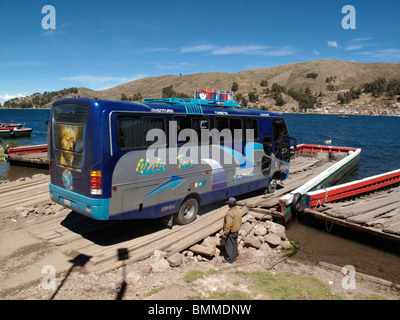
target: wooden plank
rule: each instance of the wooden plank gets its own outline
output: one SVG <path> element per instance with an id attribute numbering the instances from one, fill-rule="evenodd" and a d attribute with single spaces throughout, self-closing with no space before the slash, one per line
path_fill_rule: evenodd
<path id="1" fill-rule="evenodd" d="M 248 212 L 248 214 L 259 220 L 271 220 L 272 218 L 272 216 L 270 212 L 268 213 L 263 213 L 252 211 L 253 209 Z M 258 209 L 256 208 L 255 208 L 254 209 Z"/>
<path id="2" fill-rule="evenodd" d="M 8 197 L 6 198 L 17 195 L 15 196 L 21 197 L 21 190 L 25 193 L 33 194 L 31 193 L 33 192 L 37 194 L 38 193 L 43 192 L 43 190 L 47 190 L 48 193 L 49 191 L 49 182 L 45 181 L 41 181 L 39 182 L 30 184 L 22 188 L 21 187 L 17 187 L 8 189 L 1 192 L 2 197 Z"/>
<path id="3" fill-rule="evenodd" d="M 27 188 L 37 186 L 44 186 L 49 184 L 49 179 L 47 175 L 45 179 L 39 178 L 32 179 L 23 181 L 18 181 L 3 183 L 0 184 L 0 195 L 13 193 L 15 191 L 19 192 L 24 191 L 26 187 Z"/>
<path id="4" fill-rule="evenodd" d="M 174 253 L 179 252 L 196 243 L 202 240 L 208 236 L 217 232 L 222 229 L 223 225 L 223 218 L 228 208 L 224 208 L 224 209 L 220 211 L 218 215 L 218 219 L 214 221 L 214 223 L 208 226 L 207 229 L 200 230 L 190 236 L 190 238 L 183 239 L 180 241 L 169 246 L 167 250 L 168 252 L 167 256 L 173 255 Z M 244 207 L 245 208 L 241 208 L 242 216 L 248 212 L 248 208 Z"/>
<path id="5" fill-rule="evenodd" d="M 129 241 L 123 242 L 105 249 L 98 246 L 91 246 L 82 251 L 82 253 L 92 256 L 91 262 L 95 264 L 115 259 L 116 248 L 123 247 L 127 249 L 130 255 L 130 261 L 137 261 L 151 256 L 156 249 L 168 251 L 168 256 L 181 251 L 193 245 L 222 228 L 223 218 L 227 210 L 227 206 L 223 207 L 201 216 L 189 225 L 179 226 L 173 226 L 172 230 L 167 228 L 155 233 L 149 234 L 137 239 L 137 238 Z M 242 209 L 243 214 L 248 211 L 247 207 Z"/>
<path id="6" fill-rule="evenodd" d="M 389 227 L 389 226 L 398 221 L 400 221 L 400 214 L 398 214 L 394 216 L 387 219 L 387 220 L 380 224 L 382 229 Z"/>
<path id="7" fill-rule="evenodd" d="M 12 203 L 6 202 L 8 203 L 1 206 L 1 210 L 2 212 L 15 210 L 16 207 L 25 206 L 23 207 L 33 206 L 33 205 L 47 202 L 51 201 L 50 197 L 49 195 L 45 193 L 46 194 L 40 193 L 42 194 L 35 195 L 31 197 L 21 199 L 17 200 L 17 199 Z"/>
<path id="8" fill-rule="evenodd" d="M 321 159 L 313 158 L 307 158 L 303 161 L 294 165 L 290 164 L 290 169 L 289 171 L 291 175 L 296 174 L 304 171 L 309 170 L 318 163 L 321 162 Z"/>
<path id="9" fill-rule="evenodd" d="M 379 225 L 383 225 L 383 223 L 391 221 L 388 219 L 398 216 L 399 221 L 400 219 L 400 208 L 397 208 L 397 209 L 390 211 L 374 219 L 372 219 L 366 222 L 366 225 L 371 226 Z"/>
<path id="10" fill-rule="evenodd" d="M 358 224 L 352 223 L 342 219 L 328 216 L 324 213 L 321 213 L 315 210 L 305 209 L 304 212 L 314 217 L 328 222 L 332 222 L 335 224 L 342 226 L 347 227 L 354 230 L 367 233 L 382 238 L 395 241 L 400 242 L 400 235 L 394 234 L 385 233 L 380 229 L 366 226 L 362 226 Z"/>
<path id="11" fill-rule="evenodd" d="M 346 220 L 352 222 L 362 224 L 364 224 L 369 220 L 382 215 L 383 214 L 387 213 L 399 207 L 400 205 L 400 201 L 395 203 L 386 205 L 377 209 L 355 216 L 347 218 Z"/>
<path id="12" fill-rule="evenodd" d="M 347 218 L 353 216 L 359 215 L 379 208 L 382 206 L 392 204 L 398 202 L 399 196 L 397 193 L 378 199 L 374 201 L 364 202 L 357 203 L 351 206 L 346 207 L 346 208 L 330 210 L 330 211 L 326 213 L 333 217 L 342 218 Z"/>
<path id="13" fill-rule="evenodd" d="M 383 233 L 384 232 L 392 234 L 399 235 L 400 237 L 400 221 L 399 221 L 397 222 L 396 222 L 392 224 L 388 227 L 383 229 Z"/>

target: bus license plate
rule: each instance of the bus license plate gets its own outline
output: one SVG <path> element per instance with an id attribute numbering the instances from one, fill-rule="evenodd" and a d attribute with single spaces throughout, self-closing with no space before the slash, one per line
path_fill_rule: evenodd
<path id="1" fill-rule="evenodd" d="M 66 199 L 64 199 L 64 205 L 70 207 L 71 207 L 71 203 L 70 200 Z"/>

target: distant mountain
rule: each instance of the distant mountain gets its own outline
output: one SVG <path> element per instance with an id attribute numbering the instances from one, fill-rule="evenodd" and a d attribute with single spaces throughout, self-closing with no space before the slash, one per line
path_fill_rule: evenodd
<path id="1" fill-rule="evenodd" d="M 323 103 L 336 99 L 338 93 L 345 92 L 351 88 L 361 88 L 365 83 L 372 82 L 380 78 L 385 78 L 387 82 L 394 79 L 400 79 L 400 63 L 361 63 L 327 59 L 288 64 L 274 67 L 247 70 L 235 73 L 212 72 L 181 75 L 167 75 L 138 79 L 106 90 L 96 91 L 85 88 L 76 88 L 78 92 L 63 94 L 55 94 L 50 101 L 40 107 L 49 107 L 54 100 L 61 98 L 75 95 L 108 99 L 121 99 L 121 97 L 134 100 L 151 97 L 156 98 L 162 97 L 162 89 L 171 86 L 176 93 L 185 94 L 192 97 L 195 89 L 215 89 L 225 91 L 231 91 L 233 82 L 238 83 L 238 90 L 234 93 L 239 93 L 247 99 L 249 92 L 255 92 L 258 96 L 258 102 L 249 105 L 253 107 L 266 105 L 271 106 L 276 105 L 276 100 L 271 98 L 268 93 L 274 83 L 289 89 L 299 90 L 309 88 L 309 92 L 316 96 L 319 95 L 319 102 Z M 283 92 L 283 98 L 288 106 L 295 108 L 299 104 L 290 96 Z M 21 98 L 15 101 L 32 101 L 31 97 Z M 370 95 L 366 95 L 371 100 L 363 100 L 367 103 L 376 99 Z M 264 80 L 264 87 L 260 84 Z M 266 79 L 269 85 L 265 85 Z"/>

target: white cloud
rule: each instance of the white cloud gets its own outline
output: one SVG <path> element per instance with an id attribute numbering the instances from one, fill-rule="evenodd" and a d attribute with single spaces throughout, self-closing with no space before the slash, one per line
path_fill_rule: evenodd
<path id="1" fill-rule="evenodd" d="M 103 90 L 109 88 L 131 81 L 139 79 L 145 77 L 145 75 L 139 74 L 134 76 L 128 77 L 117 77 L 103 76 L 83 75 L 66 77 L 62 77 L 59 79 L 63 81 L 74 82 L 75 86 L 85 85 L 94 90 Z"/>
<path id="2" fill-rule="evenodd" d="M 0 93 L 0 103 L 3 105 L 5 101 L 6 101 L 16 98 L 24 97 L 25 95 L 18 93 L 16 95 L 12 95 L 5 93 L 7 94 L 1 95 Z"/>
<path id="3" fill-rule="evenodd" d="M 352 44 L 354 45 L 350 45 L 345 48 L 345 50 L 357 50 L 362 48 L 363 46 L 364 45 L 356 44 Z"/>
<path id="4" fill-rule="evenodd" d="M 151 48 L 147 50 L 150 52 L 158 52 L 167 51 L 171 51 L 171 49 L 166 47 L 161 47 L 159 48 Z"/>
<path id="5" fill-rule="evenodd" d="M 275 48 L 271 50 L 263 52 L 262 56 L 263 55 L 268 56 L 285 56 L 294 54 L 296 51 L 296 49 L 291 46 L 286 46 L 279 48 Z"/>
<path id="6" fill-rule="evenodd" d="M 400 49 L 393 48 L 391 49 L 385 49 L 370 51 L 359 52 L 358 54 L 364 55 L 375 58 L 379 58 L 384 59 L 388 61 L 392 59 L 400 59 Z"/>
<path id="7" fill-rule="evenodd" d="M 188 46 L 180 48 L 180 52 L 182 53 L 205 52 L 211 55 L 230 55 L 234 54 L 243 55 L 252 55 L 275 56 L 284 56 L 293 54 L 296 50 L 290 46 L 277 47 L 277 48 L 261 45 L 247 45 L 225 46 L 220 46 L 212 44 L 202 44 L 200 45 Z"/>
<path id="8" fill-rule="evenodd" d="M 356 38 L 351 40 L 350 43 L 344 50 L 350 51 L 351 50 L 358 50 L 369 44 L 366 44 L 364 43 L 372 38 L 365 37 L 367 38 Z"/>
<path id="9" fill-rule="evenodd" d="M 51 29 L 47 30 L 42 33 L 40 33 L 44 36 L 52 36 L 64 34 L 66 33 L 63 29 L 70 23 L 68 22 L 64 22 L 60 27 L 56 26 L 56 29 Z"/>
<path id="10" fill-rule="evenodd" d="M 208 51 L 213 50 L 217 48 L 217 46 L 210 44 L 201 44 L 203 45 L 198 45 L 182 47 L 180 50 L 181 53 L 185 53 L 198 52 Z"/>
<path id="11" fill-rule="evenodd" d="M 211 54 L 214 55 L 220 55 L 239 54 L 252 55 L 256 54 L 256 55 L 265 53 L 264 52 L 264 50 L 271 48 L 267 46 L 253 45 L 243 45 L 239 46 L 227 46 L 219 47 L 213 50 L 212 50 Z"/>
<path id="12" fill-rule="evenodd" d="M 328 41 L 330 40 L 327 41 L 328 45 L 329 46 L 337 48 L 339 48 L 339 46 L 337 42 L 338 41 Z"/>
<path id="13" fill-rule="evenodd" d="M 365 38 L 357 38 L 353 39 L 353 42 L 359 42 L 371 40 L 371 38 L 367 37 Z"/>

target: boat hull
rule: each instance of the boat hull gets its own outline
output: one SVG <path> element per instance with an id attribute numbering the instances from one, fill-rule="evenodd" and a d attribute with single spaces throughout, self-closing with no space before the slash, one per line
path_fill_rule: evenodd
<path id="1" fill-rule="evenodd" d="M 0 130 L 0 138 L 9 138 L 24 137 L 31 136 L 32 130 L 31 128 L 18 128 L 13 129 L 11 128 L 9 129 L 4 130 Z"/>

